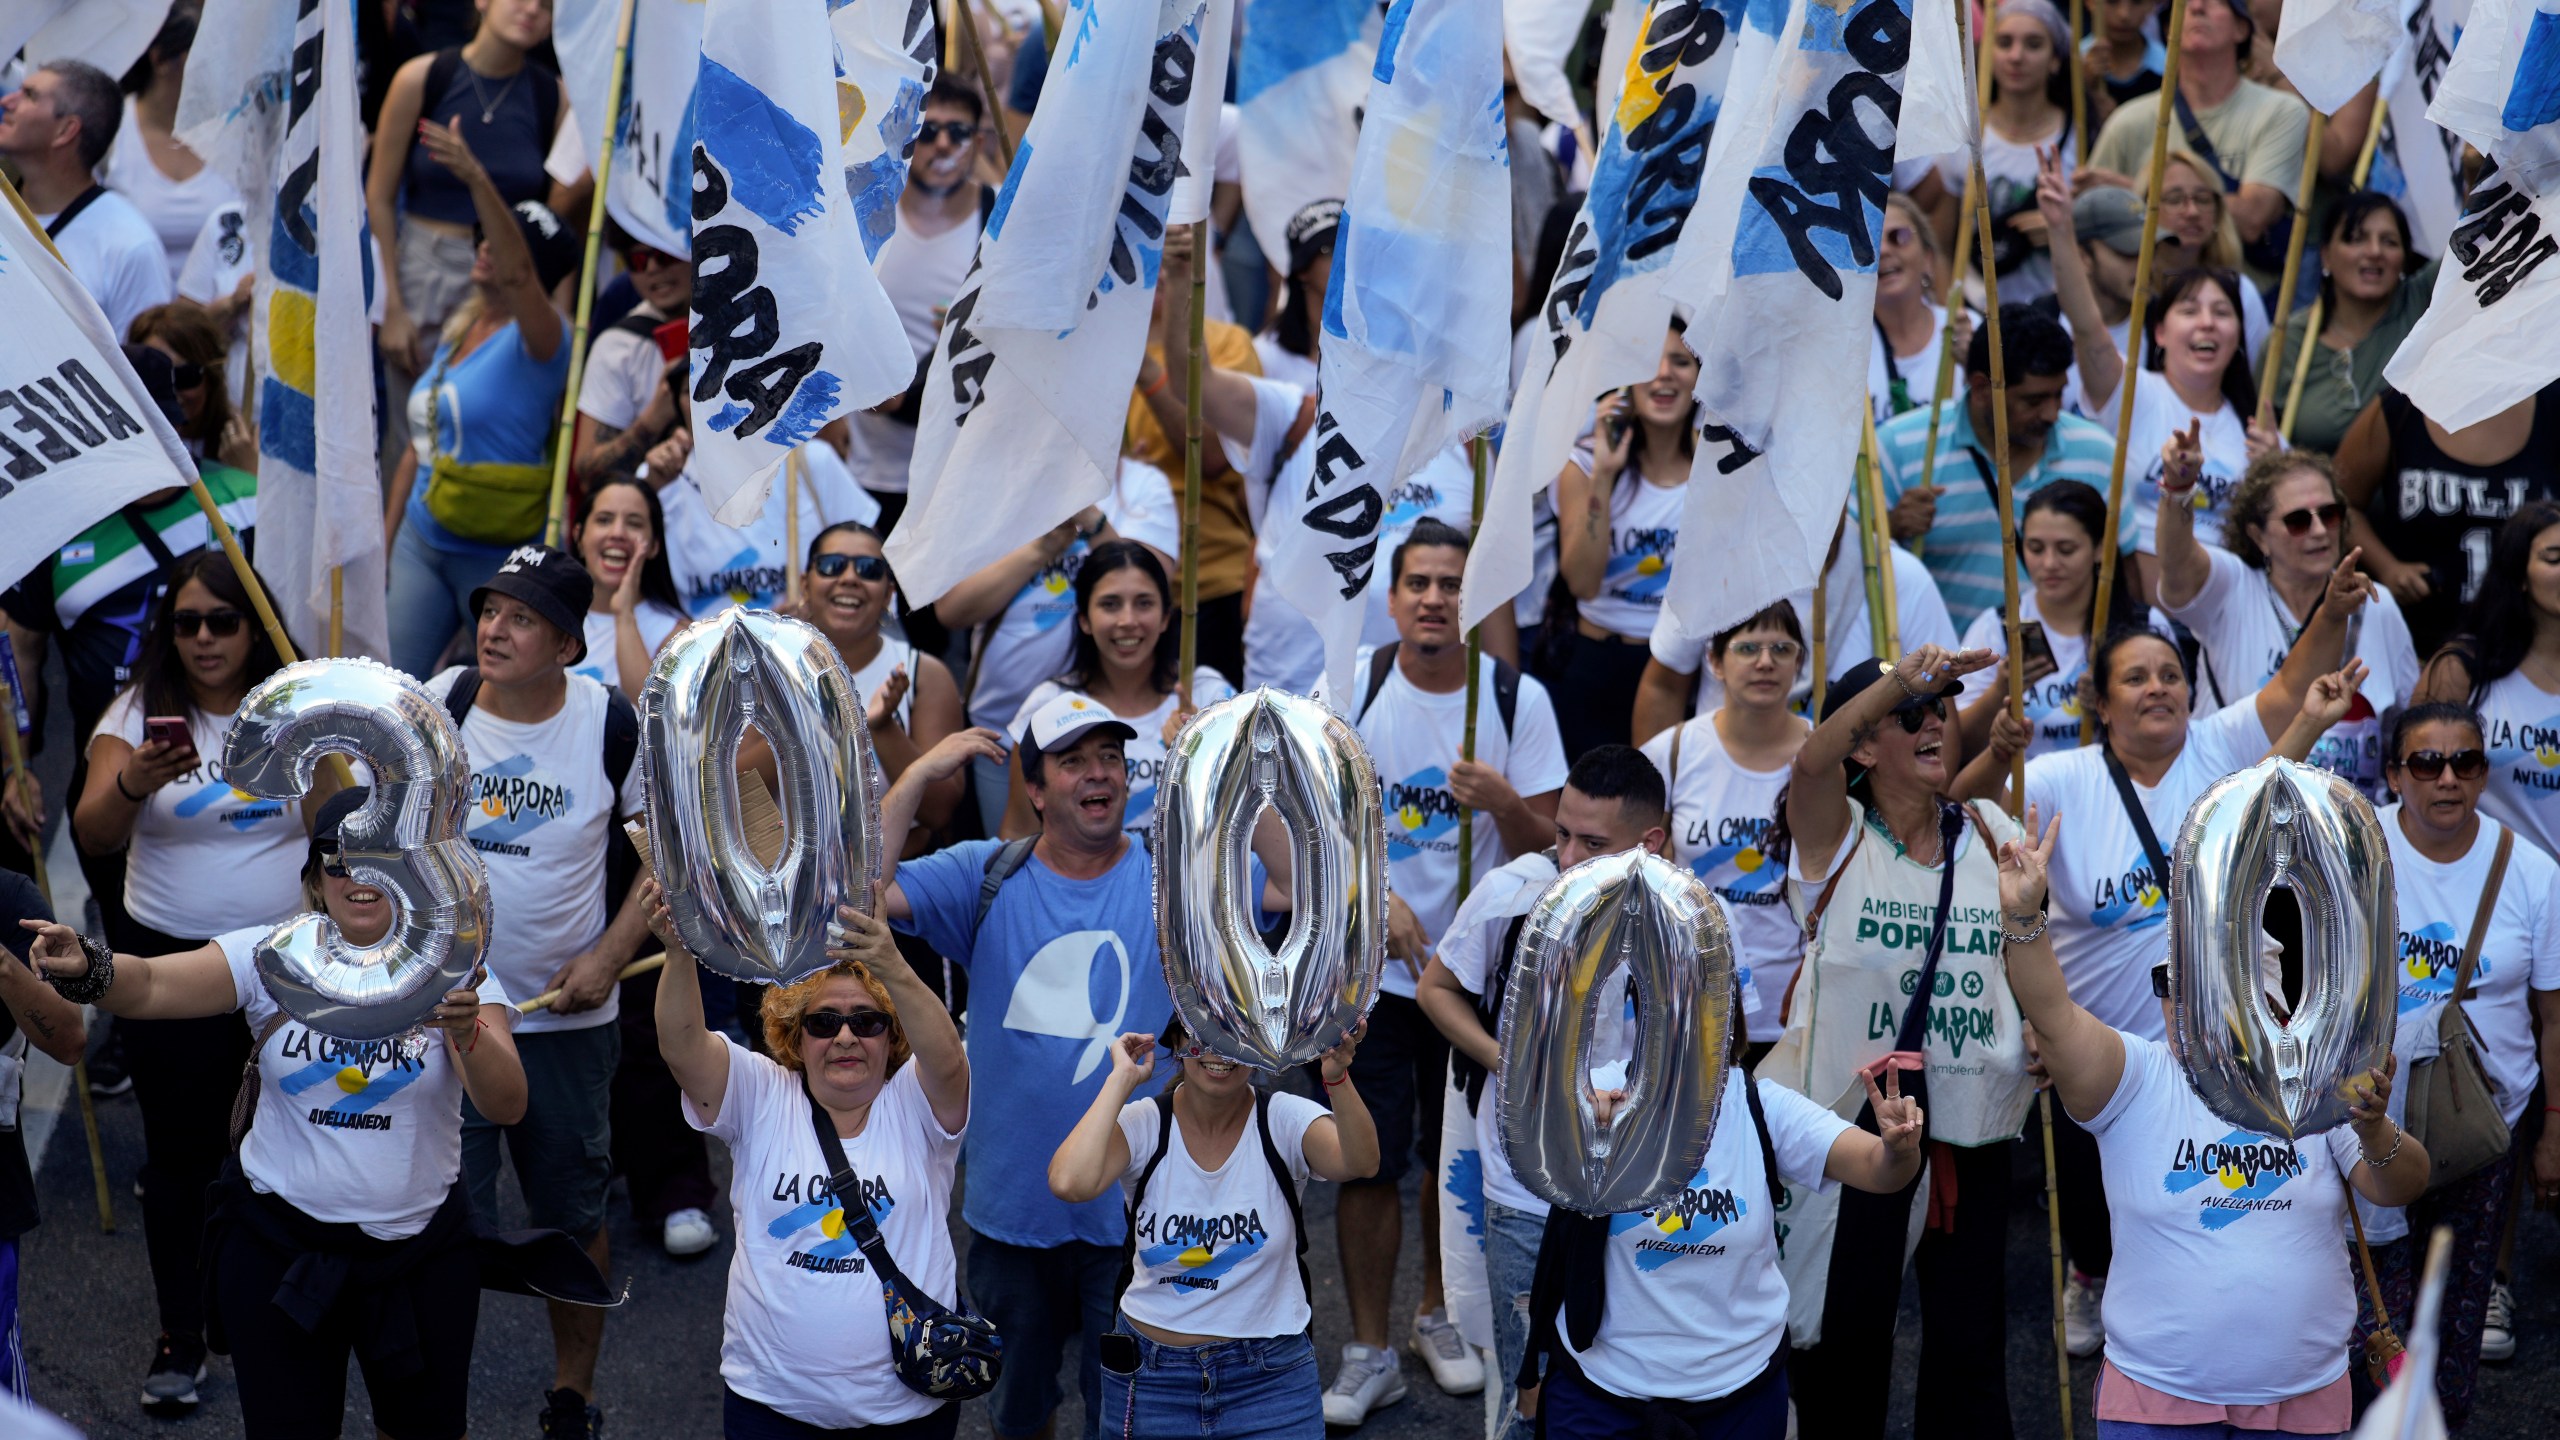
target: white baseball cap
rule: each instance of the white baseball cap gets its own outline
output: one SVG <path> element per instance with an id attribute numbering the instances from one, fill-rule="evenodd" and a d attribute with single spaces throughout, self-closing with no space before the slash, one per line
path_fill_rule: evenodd
<path id="1" fill-rule="evenodd" d="M 1066 692 L 1044 703 L 1032 716 L 1018 739 L 1023 751 L 1030 755 L 1046 755 L 1070 748 L 1089 732 L 1100 728 L 1124 741 L 1137 738 L 1137 730 L 1088 696 Z"/>

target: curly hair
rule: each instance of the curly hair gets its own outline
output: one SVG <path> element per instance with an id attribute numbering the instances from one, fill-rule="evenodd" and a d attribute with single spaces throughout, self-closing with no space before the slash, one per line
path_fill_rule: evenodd
<path id="1" fill-rule="evenodd" d="M 891 1017 L 887 1075 L 893 1075 L 910 1059 L 911 1049 L 887 986 L 856 961 L 843 961 L 795 983 L 777 988 L 765 997 L 761 1012 L 766 1048 L 775 1060 L 797 1074 L 805 1068 L 799 1045 L 799 1025 L 829 981 L 849 977 L 859 981 L 876 1007 Z"/>
<path id="2" fill-rule="evenodd" d="M 2232 494 L 2224 520 L 2223 543 L 2227 550 L 2251 569 L 2265 571 L 2269 560 L 2250 532 L 2271 524 L 2275 488 L 2293 474 L 2314 474 L 2327 485 L 2332 501 L 2345 505 L 2330 457 L 2315 450 L 2283 449 L 2260 455 L 2248 465 Z M 2346 532 L 2342 522 L 2333 532 L 2338 553 L 2343 553 Z"/>

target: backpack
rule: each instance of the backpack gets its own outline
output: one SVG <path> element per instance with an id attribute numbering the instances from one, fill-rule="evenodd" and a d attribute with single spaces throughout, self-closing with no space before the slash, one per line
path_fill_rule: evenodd
<path id="1" fill-rule="evenodd" d="M 1255 1125 L 1266 1164 L 1283 1193 L 1295 1235 L 1296 1259 L 1303 1289 L 1312 1311 L 1313 1291 L 1307 1259 L 1308 1239 L 1300 1193 L 1272 1139 L 1269 1116 L 1270 1092 L 1257 1092 L 1255 1100 Z M 1172 1094 L 1169 1089 L 1153 1097 L 1158 1113 L 1158 1134 L 1153 1152 L 1141 1170 L 1126 1208 L 1127 1231 L 1122 1251 L 1118 1290 L 1124 1294 L 1133 1280 L 1136 1243 L 1135 1219 L 1153 1175 L 1169 1152 L 1173 1127 Z"/>
<path id="2" fill-rule="evenodd" d="M 973 945 L 1002 887 L 1027 861 L 1039 837 L 1035 834 L 1004 842 L 989 854 L 985 864 L 970 932 Z M 1140 830 L 1137 834 L 1140 845 L 1152 856 L 1152 833 Z"/>
<path id="3" fill-rule="evenodd" d="M 608 707 L 605 719 L 603 764 L 612 797 L 618 797 L 635 763 L 640 737 L 635 707 L 616 687 L 606 686 Z M 609 823 L 604 896 L 609 916 L 636 881 L 640 870 L 640 856 L 620 825 Z M 477 666 L 463 666 L 445 697 L 445 710 L 459 733 L 475 702 L 482 682 Z"/>
<path id="4" fill-rule="evenodd" d="M 1493 696 L 1506 745 L 1512 735 L 1518 702 L 1520 676 L 1518 671 L 1495 656 Z M 1372 653 L 1363 696 L 1352 720 L 1355 727 L 1366 715 L 1380 693 L 1393 667 L 1400 643 L 1393 641 L 1375 648 Z"/>

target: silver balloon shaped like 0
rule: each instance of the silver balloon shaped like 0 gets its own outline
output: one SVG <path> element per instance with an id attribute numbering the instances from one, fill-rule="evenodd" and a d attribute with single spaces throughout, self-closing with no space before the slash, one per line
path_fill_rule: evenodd
<path id="1" fill-rule="evenodd" d="M 716 972 L 755 983 L 788 984 L 827 968 L 827 933 L 839 903 L 872 913 L 880 869 L 880 779 L 861 697 L 833 643 L 810 625 L 763 610 L 734 609 L 676 633 L 659 653 L 640 701 L 641 751 L 651 863 L 681 940 L 697 959 Z M 787 839 L 770 867 L 749 846 L 741 818 L 736 759 L 741 738 L 752 723 L 775 751 Z"/>
<path id="2" fill-rule="evenodd" d="M 1682 1192 L 1703 1164 L 1725 1088 L 1736 1016 L 1733 956 L 1727 918 L 1712 890 L 1690 870 L 1640 849 L 1586 861 L 1561 875 L 1540 895 L 1524 923 L 1504 1000 L 1501 1024 L 1500 1139 L 1522 1185 L 1551 1205 L 1594 1216 L 1645 1211 Z M 1618 1056 L 1597 1054 L 1595 1041 L 1616 1031 L 1630 980 L 1638 1003 L 1623 1102 L 1606 1122 L 1597 1114 L 1591 1072 Z"/>
<path id="3" fill-rule="evenodd" d="M 309 791 L 317 761 L 330 752 L 361 758 L 370 771 L 371 796 L 340 828 L 340 848 L 350 878 L 382 888 L 394 908 L 391 929 L 372 945 L 353 945 L 326 914 L 301 913 L 277 925 L 253 952 L 260 978 L 283 1011 L 313 1031 L 356 1043 L 390 1039 L 424 1024 L 447 991 L 468 986 L 487 948 L 492 912 L 485 866 L 463 835 L 472 772 L 465 748 L 443 705 L 406 674 L 361 657 L 304 660 L 276 672 L 244 696 L 224 742 L 224 779 L 235 789 L 264 799 L 294 799 Z"/>
<path id="4" fill-rule="evenodd" d="M 1371 758 L 1355 730 L 1318 701 L 1265 688 L 1222 701 L 1197 713 L 1172 741 L 1156 791 L 1152 833 L 1157 927 L 1165 976 L 1177 1013 L 1190 1034 L 1221 1056 L 1266 1070 L 1308 1064 L 1339 1043 L 1374 1004 L 1384 961 L 1388 902 L 1382 793 Z M 1255 824 L 1266 806 L 1277 813 L 1289 832 L 1292 860 L 1290 921 L 1275 950 L 1256 929 L 1259 898 L 1251 883 L 1250 845 Z"/>
<path id="5" fill-rule="evenodd" d="M 2371 804 L 2349 784 L 2326 771 L 2272 758 L 2218 781 L 2194 801 L 2178 837 L 2170 886 L 2171 1047 L 2196 1093 L 2218 1117 L 2245 1131 L 2293 1140 L 2348 1122 L 2346 1082 L 2386 1062 L 2396 1020 L 2396 890 L 2387 839 Z M 2301 913 L 2304 946 L 2302 994 L 2289 1019 L 2279 1019 L 2267 998 L 2272 979 L 2262 968 L 2262 909 L 2278 884 L 2292 888 Z"/>

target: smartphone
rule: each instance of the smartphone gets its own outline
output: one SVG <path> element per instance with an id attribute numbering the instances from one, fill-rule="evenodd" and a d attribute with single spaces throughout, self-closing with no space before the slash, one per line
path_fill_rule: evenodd
<path id="1" fill-rule="evenodd" d="M 657 326 L 652 333 L 663 361 L 672 362 L 685 358 L 688 352 L 688 316 L 678 316 Z"/>
<path id="2" fill-rule="evenodd" d="M 1100 1363 L 1103 1369 L 1118 1375 L 1135 1375 L 1141 1366 L 1142 1356 L 1135 1335 L 1118 1329 L 1099 1337 L 1098 1347 Z"/>
<path id="3" fill-rule="evenodd" d="M 2022 623 L 2019 638 L 2021 651 L 2026 669 L 2042 667 L 2048 669 L 2059 668 L 2042 623 L 2030 621 Z"/>
<path id="4" fill-rule="evenodd" d="M 195 747 L 190 726 L 185 718 L 180 716 L 153 716 L 145 718 L 145 743 L 158 742 L 180 752 L 193 752 Z"/>
<path id="5" fill-rule="evenodd" d="M 1624 407 L 1618 414 L 1607 421 L 1609 444 L 1614 447 L 1623 443 L 1631 423 L 1631 412 L 1634 401 L 1634 387 L 1625 387 L 1618 393 Z"/>

